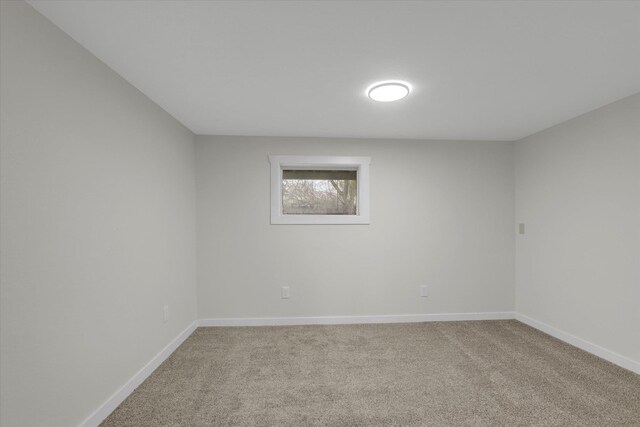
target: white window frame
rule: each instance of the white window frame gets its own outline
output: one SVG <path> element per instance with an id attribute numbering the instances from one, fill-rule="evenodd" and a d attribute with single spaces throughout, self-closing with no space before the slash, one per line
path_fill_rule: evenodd
<path id="1" fill-rule="evenodd" d="M 369 199 L 369 173 L 370 157 L 308 156 L 294 156 L 270 155 L 269 160 L 271 164 L 271 224 L 370 224 Z M 284 169 L 305 170 L 357 170 L 357 215 L 287 215 L 282 213 L 282 174 Z"/>

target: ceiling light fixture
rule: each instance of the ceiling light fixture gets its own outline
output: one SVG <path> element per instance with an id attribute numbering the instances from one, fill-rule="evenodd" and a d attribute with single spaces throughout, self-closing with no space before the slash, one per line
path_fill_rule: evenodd
<path id="1" fill-rule="evenodd" d="M 410 92 L 410 87 L 407 83 L 398 81 L 387 81 L 383 82 L 379 82 L 374 84 L 367 89 L 367 94 L 370 99 L 380 102 L 387 102 L 396 101 L 405 98 Z"/>

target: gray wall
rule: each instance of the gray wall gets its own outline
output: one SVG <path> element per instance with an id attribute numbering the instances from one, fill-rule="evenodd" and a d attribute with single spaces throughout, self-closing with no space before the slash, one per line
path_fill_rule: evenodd
<path id="1" fill-rule="evenodd" d="M 88 416 L 196 318 L 195 265 L 194 135 L 22 1 L 1 4 L 1 204 L 1 425 L 6 426 L 74 426 Z M 169 303 L 172 316 L 167 323 L 162 323 L 161 307 Z"/>
<path id="2" fill-rule="evenodd" d="M 518 312 L 631 359 L 640 362 L 640 206 L 640 95 L 634 95 L 524 139 L 516 143 L 516 220 L 526 224 L 526 234 L 517 238 L 516 308 Z"/>
<path id="3" fill-rule="evenodd" d="M 236 137 L 198 136 L 197 141 L 198 262 L 199 277 L 198 300 L 200 318 L 408 314 L 512 311 L 514 303 L 514 231 L 513 144 L 502 142 L 441 142 L 433 141 Z M 371 157 L 371 225 L 270 225 L 270 171 L 269 154 L 292 155 L 342 155 Z M 280 286 L 291 286 L 290 300 L 280 299 Z M 429 285 L 429 298 L 419 298 L 419 285 Z"/>

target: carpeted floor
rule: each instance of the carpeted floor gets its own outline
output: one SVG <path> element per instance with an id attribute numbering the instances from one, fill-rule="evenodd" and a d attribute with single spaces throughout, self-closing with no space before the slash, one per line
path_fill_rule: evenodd
<path id="1" fill-rule="evenodd" d="M 406 324 L 271 327 L 200 328 L 125 401 L 105 421 L 102 426 L 303 426 L 307 425 L 362 426 L 640 426 L 640 376 L 568 345 L 514 320 L 500 321 L 440 322 Z"/>

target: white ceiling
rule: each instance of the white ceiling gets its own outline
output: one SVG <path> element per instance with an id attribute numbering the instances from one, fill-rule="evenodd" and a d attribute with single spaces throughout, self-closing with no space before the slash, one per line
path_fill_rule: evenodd
<path id="1" fill-rule="evenodd" d="M 452 139 L 515 140 L 624 97 L 640 91 L 640 2 L 402 2 L 398 1 L 376 2 L 352 1 L 333 2 L 81 1 L 29 1 L 34 7 L 196 134 Z M 365 90 L 373 81 L 403 79 L 414 85 L 410 97 L 395 103 L 376 103 L 365 97 Z"/>

